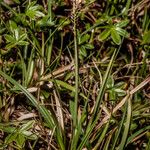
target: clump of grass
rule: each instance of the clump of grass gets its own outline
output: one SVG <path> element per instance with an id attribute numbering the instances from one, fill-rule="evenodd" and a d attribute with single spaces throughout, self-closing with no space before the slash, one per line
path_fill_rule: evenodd
<path id="1" fill-rule="evenodd" d="M 92 1 L 76 0 L 72 2 L 58 0 L 60 1 L 15 1 L 11 2 L 5 1 L 0 2 L 1 21 L 0 28 L 0 96 L 0 149 L 59 149 L 63 150 L 104 149 L 144 149 L 149 149 L 149 109 L 150 105 L 149 100 L 149 89 L 148 85 L 150 81 L 149 72 L 149 31 L 150 24 L 149 17 L 149 0 L 144 1 L 106 1 L 98 2 L 94 0 Z"/>

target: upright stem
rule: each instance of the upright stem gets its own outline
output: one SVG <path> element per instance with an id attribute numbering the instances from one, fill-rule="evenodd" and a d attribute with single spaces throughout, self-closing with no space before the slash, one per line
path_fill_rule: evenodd
<path id="1" fill-rule="evenodd" d="M 51 28 L 49 31 L 49 38 L 50 36 L 47 50 L 47 64 L 50 65 L 52 52 L 53 44 L 54 37 L 51 36 L 52 32 Z M 52 0 L 48 0 L 48 13 L 50 21 L 52 22 L 53 18 L 52 17 Z"/>
<path id="2" fill-rule="evenodd" d="M 76 18 L 77 20 L 76 14 L 77 16 L 76 11 L 77 7 L 76 4 L 76 0 L 74 0 L 73 5 L 73 17 L 74 15 L 73 19 L 73 23 L 74 39 L 74 45 L 75 59 L 74 57 L 75 61 L 75 96 L 74 111 L 74 117 L 73 124 L 75 128 L 77 124 L 77 114 L 78 100 L 78 96 L 79 80 L 79 73 L 78 58 L 78 46 L 77 33 Z"/>
<path id="3" fill-rule="evenodd" d="M 50 18 L 50 21 L 52 21 L 52 0 L 48 0 L 48 14 Z"/>

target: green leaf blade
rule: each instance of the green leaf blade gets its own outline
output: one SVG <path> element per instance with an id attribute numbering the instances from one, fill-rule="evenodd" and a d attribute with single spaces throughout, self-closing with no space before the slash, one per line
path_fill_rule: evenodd
<path id="1" fill-rule="evenodd" d="M 109 36 L 111 32 L 110 29 L 108 29 L 104 30 L 99 36 L 98 39 L 101 41 L 106 40 Z"/>
<path id="2" fill-rule="evenodd" d="M 121 37 L 120 36 L 114 28 L 112 29 L 111 30 L 111 37 L 114 43 L 118 45 L 122 44 L 121 43 Z"/>

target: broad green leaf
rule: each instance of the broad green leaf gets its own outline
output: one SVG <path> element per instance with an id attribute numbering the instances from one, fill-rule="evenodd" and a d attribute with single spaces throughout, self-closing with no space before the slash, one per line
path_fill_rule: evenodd
<path id="1" fill-rule="evenodd" d="M 94 46 L 92 44 L 88 43 L 89 44 L 84 44 L 85 49 L 90 49 L 88 50 L 93 49 L 94 49 Z"/>
<path id="2" fill-rule="evenodd" d="M 109 20 L 110 18 L 110 16 L 109 16 L 105 13 L 104 12 L 100 18 L 96 20 L 96 23 L 103 23 Z"/>
<path id="3" fill-rule="evenodd" d="M 112 88 L 114 85 L 114 80 L 112 76 L 109 78 L 108 79 L 106 86 L 108 88 Z"/>
<path id="4" fill-rule="evenodd" d="M 85 57 L 87 56 L 87 53 L 85 48 L 84 45 L 80 47 L 80 51 L 79 54 Z"/>
<path id="5" fill-rule="evenodd" d="M 111 32 L 111 30 L 109 29 L 104 30 L 99 36 L 98 38 L 101 42 L 102 41 L 108 38 Z"/>
<path id="6" fill-rule="evenodd" d="M 45 14 L 39 11 L 36 11 L 36 17 L 44 17 L 45 15 Z"/>
<path id="7" fill-rule="evenodd" d="M 19 40 L 22 41 L 26 39 L 27 38 L 27 34 L 25 33 L 19 36 Z"/>
<path id="8" fill-rule="evenodd" d="M 5 124 L 1 124 L 0 127 L 0 129 L 4 131 L 4 132 L 11 133 L 16 132 L 16 128 L 14 127 L 9 126 L 5 126 Z"/>
<path id="9" fill-rule="evenodd" d="M 31 140 L 36 140 L 38 138 L 36 134 L 35 134 L 30 131 L 22 131 L 22 134 L 27 138 Z"/>
<path id="10" fill-rule="evenodd" d="M 16 46 L 18 44 L 14 43 L 11 43 L 7 44 L 5 48 L 9 50 L 10 49 Z"/>
<path id="11" fill-rule="evenodd" d="M 118 45 L 121 44 L 121 37 L 120 36 L 115 29 L 116 28 L 112 28 L 111 31 L 111 36 L 114 43 Z"/>
<path id="12" fill-rule="evenodd" d="M 134 130 L 138 128 L 138 124 L 134 122 L 132 122 L 130 127 L 130 131 L 134 131 L 132 132 L 136 131 L 137 130 Z"/>
<path id="13" fill-rule="evenodd" d="M 122 81 L 115 84 L 116 89 L 117 88 L 123 88 L 126 84 L 126 83 Z"/>
<path id="14" fill-rule="evenodd" d="M 17 29 L 15 30 L 14 31 L 14 36 L 17 42 L 19 39 L 19 30 Z"/>
<path id="15" fill-rule="evenodd" d="M 114 89 L 110 89 L 112 90 L 109 90 L 109 99 L 113 101 L 116 100 L 116 91 L 115 93 Z"/>
<path id="16" fill-rule="evenodd" d="M 150 30 L 146 32 L 145 31 L 143 38 L 142 44 L 150 44 Z"/>
<path id="17" fill-rule="evenodd" d="M 23 124 L 20 130 L 20 132 L 31 129 L 33 126 L 33 124 L 36 122 L 33 120 L 28 121 L 27 123 Z"/>
<path id="18" fill-rule="evenodd" d="M 9 21 L 10 27 L 10 28 L 12 32 L 18 28 L 16 23 L 12 20 Z"/>
<path id="19" fill-rule="evenodd" d="M 16 42 L 15 38 L 13 36 L 6 34 L 5 33 L 5 38 L 7 42 L 12 42 L 10 43 Z"/>
<path id="20" fill-rule="evenodd" d="M 88 34 L 87 34 L 83 35 L 83 36 L 79 38 L 79 45 L 84 44 L 82 43 L 88 42 L 88 41 L 90 37 L 90 35 Z"/>
<path id="21" fill-rule="evenodd" d="M 28 45 L 30 43 L 26 41 L 19 41 L 18 40 L 17 45 Z"/>
<path id="22" fill-rule="evenodd" d="M 114 88 L 114 92 L 116 92 L 118 96 L 125 96 L 126 95 L 126 91 L 121 89 Z"/>
<path id="23" fill-rule="evenodd" d="M 33 2 L 31 2 L 27 8 L 26 13 L 25 12 L 26 16 L 27 16 L 31 19 L 33 20 L 37 17 L 44 17 L 45 15 L 42 11 L 41 13 L 41 9 L 40 5 L 37 5 L 35 1 Z"/>
<path id="24" fill-rule="evenodd" d="M 122 20 L 124 21 L 120 21 L 120 22 L 116 24 L 116 27 L 121 27 L 119 28 L 126 27 L 129 22 L 129 20 Z"/>
<path id="25" fill-rule="evenodd" d="M 129 37 L 129 33 L 125 30 L 119 27 L 117 27 L 115 28 L 118 34 L 124 37 Z"/>
<path id="26" fill-rule="evenodd" d="M 49 16 L 47 16 L 49 15 L 45 16 L 40 20 L 36 22 L 36 26 L 41 27 L 50 27 L 55 25 L 54 21 L 51 21 Z"/>
<path id="27" fill-rule="evenodd" d="M 19 148 L 23 148 L 24 143 L 25 145 L 25 140 L 26 140 L 23 134 L 18 134 L 18 137 L 17 135 L 16 139 L 13 140 L 17 143 L 16 144 Z"/>
<path id="28" fill-rule="evenodd" d="M 5 144 L 8 144 L 14 141 L 15 141 L 16 137 L 17 139 L 18 133 L 16 129 L 16 132 L 9 134 L 5 139 Z"/>

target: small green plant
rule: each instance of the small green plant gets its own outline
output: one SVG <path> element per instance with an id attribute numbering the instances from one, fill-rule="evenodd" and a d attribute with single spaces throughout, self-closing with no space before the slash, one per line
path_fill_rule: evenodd
<path id="1" fill-rule="evenodd" d="M 129 22 L 129 20 L 125 20 L 121 21 L 116 19 L 117 21 L 118 22 L 114 23 L 115 19 L 110 20 L 108 23 L 109 24 L 103 27 L 106 28 L 99 36 L 99 40 L 102 41 L 106 39 L 107 39 L 110 35 L 112 39 L 115 44 L 120 45 L 121 43 L 121 36 L 126 37 L 128 37 L 128 32 L 125 30 L 121 28 L 126 27 Z"/>
<path id="2" fill-rule="evenodd" d="M 104 1 L 88 0 L 74 0 L 73 2 L 66 0 L 45 1 L 15 0 L 11 1 L 5 0 L 1 0 L 0 3 L 0 113 L 0 149 L 47 149 L 70 150 L 93 150 L 138 149 L 150 150 L 149 129 L 150 131 L 149 120 L 150 115 L 149 90 L 148 85 L 150 81 L 149 72 L 150 49 L 149 45 L 150 41 L 149 1 L 115 0 Z M 21 120 L 17 119 L 21 117 L 23 111 L 28 117 L 32 113 L 36 114 L 36 120 L 31 117 Z"/>
<path id="3" fill-rule="evenodd" d="M 8 125 L 10 124 L 6 125 L 1 123 L 0 125 L 0 129 L 4 131 L 9 135 L 7 136 L 6 137 L 4 143 L 0 146 L 3 147 L 7 147 L 7 145 L 12 144 L 12 146 L 18 149 L 23 149 L 25 145 L 26 140 L 28 139 L 33 140 L 37 140 L 38 136 L 38 135 L 29 130 L 31 130 L 32 129 L 35 122 L 33 121 L 27 121 L 27 122 L 22 124 L 20 127 L 16 127 L 12 125 Z M 14 145 L 13 143 L 14 141 Z"/>
<path id="4" fill-rule="evenodd" d="M 106 84 L 107 89 L 106 90 L 109 94 L 109 99 L 112 100 L 118 100 L 116 99 L 126 95 L 126 91 L 122 89 L 124 88 L 122 87 L 126 84 L 123 82 L 119 82 L 116 84 L 115 85 L 113 77 L 110 77 L 107 82 L 107 86 Z"/>
<path id="5" fill-rule="evenodd" d="M 82 36 L 80 35 L 77 36 L 80 37 L 79 40 L 79 49 L 80 49 L 79 53 L 79 57 L 81 60 L 85 60 L 83 59 L 86 58 L 88 55 L 89 54 L 88 51 L 92 51 L 94 48 L 93 44 L 91 43 L 89 43 L 90 37 L 90 35 L 88 34 L 86 34 Z"/>
<path id="6" fill-rule="evenodd" d="M 16 23 L 14 21 L 10 21 L 9 23 L 10 29 L 10 34 L 6 34 L 4 35 L 6 40 L 7 44 L 5 48 L 9 50 L 12 48 L 19 46 L 24 46 L 30 44 L 28 43 L 30 42 L 26 41 L 27 37 L 27 33 L 19 28 L 18 28 Z"/>

